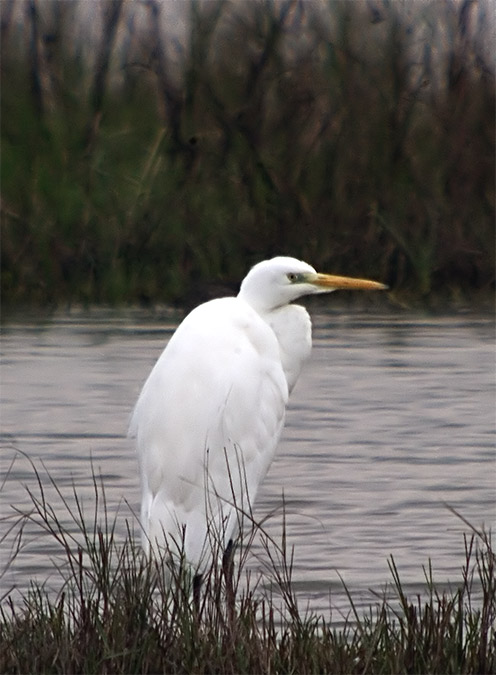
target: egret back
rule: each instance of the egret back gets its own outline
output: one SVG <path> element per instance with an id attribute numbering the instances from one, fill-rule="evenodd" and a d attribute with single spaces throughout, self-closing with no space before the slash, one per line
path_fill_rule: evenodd
<path id="1" fill-rule="evenodd" d="M 224 298 L 203 304 L 190 313 L 175 332 L 146 381 L 133 413 L 129 432 L 136 437 L 142 484 L 142 520 L 144 549 L 167 546 L 172 550 L 183 547 L 186 558 L 196 568 L 209 563 L 212 537 L 220 539 L 220 549 L 230 539 L 243 512 L 248 511 L 273 458 L 283 424 L 288 394 L 288 385 L 282 365 L 278 341 L 272 329 L 247 303 L 237 298 Z"/>

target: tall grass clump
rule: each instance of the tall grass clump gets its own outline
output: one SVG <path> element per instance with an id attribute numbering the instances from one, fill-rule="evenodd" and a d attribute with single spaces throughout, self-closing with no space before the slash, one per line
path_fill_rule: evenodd
<path id="1" fill-rule="evenodd" d="M 34 524 L 58 546 L 54 561 L 60 575 L 60 588 L 49 590 L 43 583 L 33 583 L 20 597 L 11 590 L 3 596 L 0 614 L 0 669 L 2 673 L 50 672 L 55 673 L 389 673 L 494 673 L 496 651 L 495 636 L 496 602 L 495 557 L 489 534 L 478 530 L 465 538 L 465 559 L 458 584 L 449 591 L 438 591 L 429 565 L 426 570 L 426 592 L 411 599 L 404 591 L 393 559 L 390 563 L 393 584 L 377 596 L 377 603 L 362 617 L 348 592 L 352 611 L 338 630 L 330 619 L 300 610 L 292 582 L 292 554 L 285 549 L 284 532 L 280 545 L 255 525 L 247 540 L 238 542 L 233 571 L 214 565 L 206 574 L 200 595 L 195 599 L 186 567 L 180 564 L 172 568 L 172 580 L 166 584 L 163 569 L 166 559 L 147 560 L 135 547 L 130 526 L 124 539 L 117 536 L 116 517 L 108 514 L 102 482 L 94 475 L 94 502 L 90 510 L 74 489 L 68 497 L 51 481 L 57 503 L 48 503 L 45 484 L 35 469 L 29 510 L 16 513 L 16 552 L 22 555 L 22 533 L 28 524 Z M 260 536 L 266 553 L 264 571 L 255 573 L 249 550 L 254 536 Z"/>
<path id="2" fill-rule="evenodd" d="M 227 3 L 215 0 L 174 3 L 103 0 L 99 2 L 15 1 L 2 3 L 2 289 L 5 303 L 182 301 L 210 281 L 229 284 L 241 277 L 251 262 L 278 253 L 291 253 L 332 271 L 376 276 L 401 292 L 425 299 L 432 293 L 453 299 L 492 291 L 494 283 L 494 66 L 491 54 L 491 5 L 489 0 L 428 3 L 268 0 Z"/>

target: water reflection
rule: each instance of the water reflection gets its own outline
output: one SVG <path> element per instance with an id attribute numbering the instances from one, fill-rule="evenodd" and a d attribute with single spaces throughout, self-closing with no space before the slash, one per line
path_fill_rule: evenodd
<path id="1" fill-rule="evenodd" d="M 309 601 L 314 609 L 328 609 L 330 591 L 333 606 L 345 602 L 338 574 L 368 602 L 367 588 L 379 589 L 390 577 L 386 559 L 393 554 L 407 588 L 416 589 L 424 583 L 422 568 L 431 557 L 437 582 L 459 581 L 465 527 L 443 504 L 450 503 L 475 525 L 494 525 L 496 494 L 495 484 L 494 330 L 492 319 L 483 316 L 423 317 L 336 313 L 314 315 L 314 352 L 293 394 L 279 451 L 257 501 L 255 515 L 261 518 L 274 511 L 266 524 L 267 531 L 280 541 L 284 493 L 288 543 L 295 546 L 295 582 L 303 604 Z M 129 414 L 144 380 L 177 323 L 179 315 L 166 313 L 155 317 L 139 312 L 115 314 L 100 311 L 57 318 L 44 323 L 16 322 L 3 327 L 2 405 L 3 475 L 18 449 L 46 468 L 65 497 L 71 501 L 74 484 L 90 505 L 93 498 L 91 464 L 104 478 L 109 509 L 113 512 L 120 506 L 118 529 L 124 536 L 126 520 L 139 505 L 137 469 L 133 448 L 125 436 Z M 28 527 L 29 542 L 2 581 L 3 590 L 13 583 L 24 589 L 32 577 L 56 579 L 53 556 L 58 554 L 48 536 Z M 2 489 L 2 515 L 30 504 L 22 485 L 33 485 L 33 469 L 23 456 L 17 456 Z M 62 504 L 52 485 L 46 485 L 54 504 Z"/>

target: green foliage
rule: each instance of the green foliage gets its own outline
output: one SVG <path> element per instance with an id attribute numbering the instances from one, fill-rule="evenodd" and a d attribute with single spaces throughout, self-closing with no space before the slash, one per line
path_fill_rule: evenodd
<path id="1" fill-rule="evenodd" d="M 489 51 L 488 3 L 455 2 L 405 5 L 401 3 L 258 1 L 243 3 L 191 1 L 180 49 L 174 50 L 171 36 L 161 29 L 162 3 L 98 2 L 93 9 L 100 17 L 79 34 L 81 2 L 34 2 L 17 5 L 2 3 L 2 290 L 5 303 L 182 301 L 208 281 L 237 282 L 252 262 L 279 253 L 302 257 L 323 270 L 379 278 L 404 293 L 426 298 L 432 291 L 449 298 L 492 289 L 494 281 L 494 76 Z"/>
<path id="2" fill-rule="evenodd" d="M 17 542 L 12 555 L 22 555 L 25 523 L 35 524 L 54 545 L 50 547 L 63 582 L 58 593 L 34 582 L 24 596 L 6 594 L 0 608 L 0 672 L 5 673 L 315 673 L 356 674 L 369 673 L 491 673 L 496 665 L 496 561 L 489 534 L 469 526 L 473 536 L 465 538 L 465 558 L 459 585 L 441 592 L 434 582 L 430 564 L 425 571 L 425 590 L 413 599 L 405 594 L 393 558 L 390 563 L 393 585 L 377 595 L 377 603 L 360 616 L 347 589 L 352 611 L 338 630 L 330 619 L 300 610 L 292 579 L 292 554 L 286 550 L 284 527 L 280 544 L 265 533 L 257 523 L 236 546 L 233 565 L 214 566 L 205 574 L 200 595 L 191 592 L 191 576 L 181 563 L 172 567 L 166 558 L 149 561 L 134 547 L 131 527 L 123 542 L 116 532 L 117 513 L 110 520 L 101 479 L 94 476 L 94 500 L 82 499 L 75 490 L 67 496 L 48 475 L 48 484 L 34 467 L 29 509 L 17 513 L 8 534 Z M 248 568 L 254 536 L 260 536 L 266 553 L 265 570 L 258 578 Z"/>

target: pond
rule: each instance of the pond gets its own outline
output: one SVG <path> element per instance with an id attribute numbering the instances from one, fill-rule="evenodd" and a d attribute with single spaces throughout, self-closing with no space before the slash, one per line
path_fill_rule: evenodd
<path id="1" fill-rule="evenodd" d="M 423 568 L 431 559 L 435 582 L 459 584 L 464 556 L 463 534 L 471 529 L 447 507 L 453 507 L 475 527 L 493 528 L 496 514 L 495 395 L 494 323 L 491 316 L 468 313 L 445 316 L 415 315 L 405 312 L 323 310 L 319 304 L 313 306 L 314 348 L 291 397 L 286 424 L 276 458 L 261 489 L 254 509 L 257 520 L 269 516 L 264 529 L 280 543 L 284 519 L 288 548 L 294 547 L 294 581 L 300 604 L 322 612 L 348 605 L 341 580 L 345 581 L 358 606 L 367 605 L 373 597 L 368 589 L 379 591 L 391 580 L 387 559 L 393 555 L 406 591 L 415 593 L 425 587 Z M 26 487 L 38 489 L 30 459 L 43 477 L 50 501 L 67 527 L 72 526 L 64 506 L 47 479 L 45 469 L 71 504 L 73 485 L 88 504 L 93 498 L 92 466 L 103 479 L 109 512 L 117 515 L 117 530 L 124 538 L 127 520 L 139 511 L 139 485 L 134 447 L 126 435 L 130 412 L 147 375 L 181 317 L 175 312 L 113 311 L 101 309 L 40 319 L 12 320 L 3 327 L 1 407 L 3 488 L 0 495 L 3 533 L 9 529 L 11 508 L 28 509 L 30 502 Z M 31 526 L 25 529 L 25 546 L 2 578 L 2 592 L 14 586 L 23 591 L 33 578 L 57 585 L 57 547 L 51 538 Z M 8 536 L 3 545 L 2 563 L 8 561 Z M 251 566 L 257 567 L 257 542 Z"/>

